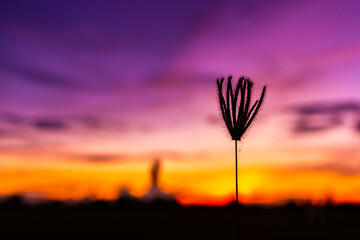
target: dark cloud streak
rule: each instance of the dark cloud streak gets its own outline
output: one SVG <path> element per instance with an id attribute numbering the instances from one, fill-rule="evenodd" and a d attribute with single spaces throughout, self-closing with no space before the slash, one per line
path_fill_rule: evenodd
<path id="1" fill-rule="evenodd" d="M 338 103 L 317 103 L 309 104 L 297 107 L 295 109 L 298 113 L 302 115 L 323 114 L 340 114 L 346 112 L 352 112 L 360 114 L 360 103 L 356 102 L 342 102 Z"/>
<path id="2" fill-rule="evenodd" d="M 218 76 L 213 75 L 209 74 L 202 74 L 196 73 L 190 74 L 186 74 L 178 72 L 168 72 L 166 73 L 162 73 L 154 75 L 149 77 L 148 81 L 146 82 L 146 86 L 151 87 L 157 88 L 170 89 L 174 90 L 183 88 L 188 89 L 196 87 L 200 87 L 213 86 L 214 82 Z"/>
<path id="3" fill-rule="evenodd" d="M 292 112 L 295 112 L 297 118 L 293 129 L 295 133 L 318 132 L 331 129 L 340 125 L 344 122 L 344 120 L 348 113 L 352 114 L 356 117 L 360 117 L 360 103 L 353 101 L 347 102 L 323 103 L 316 103 L 301 105 L 296 107 L 292 109 Z M 355 131 L 360 132 L 360 124 L 356 123 Z"/>
<path id="4" fill-rule="evenodd" d="M 96 117 L 84 115 L 84 116 L 77 117 L 41 116 L 25 116 L 21 115 L 11 112 L 0 112 L 0 123 L 5 123 L 3 124 L 14 126 L 18 128 L 23 127 L 29 127 L 33 128 L 37 130 L 53 130 L 60 131 L 70 129 L 75 127 L 75 125 L 79 125 L 88 129 L 97 129 L 102 127 L 103 125 L 102 121 Z"/>
<path id="5" fill-rule="evenodd" d="M 7 123 L 14 125 L 20 125 L 24 123 L 25 119 L 18 115 L 13 113 L 11 113 L 8 112 L 0 114 L 2 120 L 6 122 Z"/>
<path id="6" fill-rule="evenodd" d="M 22 80 L 27 82 L 45 86 L 64 88 L 68 89 L 69 88 L 71 89 L 79 87 L 78 83 L 77 83 L 69 78 L 57 73 L 50 72 L 46 70 L 40 70 L 30 67 L 13 63 L 9 61 L 0 60 L 0 69 L 6 72 L 18 76 Z"/>
<path id="7" fill-rule="evenodd" d="M 36 129 L 43 130 L 52 130 L 59 131 L 66 130 L 68 127 L 64 121 L 53 119 L 39 119 L 34 122 L 33 125 Z"/>
<path id="8" fill-rule="evenodd" d="M 122 155 L 102 154 L 94 154 L 90 155 L 86 155 L 81 157 L 79 157 L 83 160 L 87 162 L 94 163 L 109 163 L 121 161 L 124 159 L 124 156 Z"/>

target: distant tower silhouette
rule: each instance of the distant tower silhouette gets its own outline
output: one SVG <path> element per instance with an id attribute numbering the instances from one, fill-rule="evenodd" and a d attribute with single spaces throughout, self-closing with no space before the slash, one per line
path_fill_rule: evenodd
<path id="1" fill-rule="evenodd" d="M 151 187 L 147 193 L 142 197 L 140 199 L 145 202 L 161 201 L 170 202 L 176 202 L 176 199 L 174 194 L 169 194 L 165 192 L 162 191 L 159 187 L 159 177 L 161 165 L 161 160 L 156 158 L 153 162 L 150 169 L 151 181 Z"/>
<path id="2" fill-rule="evenodd" d="M 159 159 L 155 159 L 153 164 L 151 168 L 152 183 L 152 187 L 155 188 L 159 187 L 158 186 L 158 182 L 160 166 L 160 161 Z"/>

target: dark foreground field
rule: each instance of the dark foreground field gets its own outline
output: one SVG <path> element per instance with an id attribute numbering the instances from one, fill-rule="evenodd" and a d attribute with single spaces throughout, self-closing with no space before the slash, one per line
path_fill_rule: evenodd
<path id="1" fill-rule="evenodd" d="M 31 237 L 46 239 L 235 239 L 234 223 L 235 219 L 234 206 L 218 207 L 182 207 L 175 204 L 154 204 L 150 205 L 136 204 L 110 204 L 98 202 L 99 203 L 77 206 L 65 206 L 59 203 L 54 203 L 41 206 L 26 206 L 16 203 L 0 205 L 0 239 L 27 239 Z M 271 207 L 239 206 L 241 239 L 359 239 L 360 233 L 360 206 L 334 206 L 328 205 L 324 207 L 305 206 L 299 207 L 291 204 L 283 207 Z"/>

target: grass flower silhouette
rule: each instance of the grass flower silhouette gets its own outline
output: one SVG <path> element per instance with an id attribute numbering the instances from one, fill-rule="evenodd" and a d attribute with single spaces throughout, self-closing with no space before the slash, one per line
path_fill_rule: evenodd
<path id="1" fill-rule="evenodd" d="M 235 170 L 236 192 L 236 207 L 238 210 L 238 171 L 237 148 L 237 142 L 241 140 L 247 130 L 256 117 L 263 102 L 266 90 L 266 86 L 263 87 L 262 93 L 260 99 L 255 101 L 255 102 L 250 108 L 251 102 L 252 88 L 254 84 L 248 77 L 242 76 L 239 79 L 235 88 L 233 90 L 232 81 L 232 76 L 230 75 L 227 80 L 227 85 L 225 91 L 225 97 L 223 91 L 223 86 L 224 78 L 217 79 L 218 95 L 221 112 L 224 121 L 232 140 L 235 140 Z M 238 211 L 236 211 L 236 238 L 238 239 L 239 234 L 238 230 L 239 220 Z"/>

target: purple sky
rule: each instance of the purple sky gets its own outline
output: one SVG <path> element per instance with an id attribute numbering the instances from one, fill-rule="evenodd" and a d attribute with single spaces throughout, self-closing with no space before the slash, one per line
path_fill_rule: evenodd
<path id="1" fill-rule="evenodd" d="M 269 106 L 279 106 L 294 102 L 358 100 L 360 48 L 360 3 L 356 1 L 303 1 L 298 3 L 286 1 L 183 1 L 172 3 L 165 1 L 75 1 L 71 2 L 39 1 L 2 1 L 0 11 L 1 48 L 0 57 L 0 106 L 1 110 L 30 117 L 52 118 L 63 115 L 67 118 L 91 118 L 100 122 L 125 121 L 136 122 L 139 116 L 158 109 L 169 110 L 167 116 L 149 116 L 153 121 L 144 119 L 141 123 L 150 127 L 170 123 L 173 117 L 181 120 L 185 110 L 197 112 L 196 106 L 191 106 L 191 102 L 213 95 L 215 78 L 226 74 L 245 74 L 253 77 L 258 85 L 269 84 Z M 213 104 L 199 108 L 212 109 Z"/>
<path id="2" fill-rule="evenodd" d="M 126 156 L 163 153 L 166 158 L 187 159 L 186 152 L 205 159 L 232 152 L 219 117 L 216 95 L 215 78 L 232 74 L 237 78 L 244 73 L 254 79 L 257 97 L 264 83 L 268 86 L 268 94 L 257 125 L 246 140 L 247 158 L 244 163 L 275 165 L 308 164 L 311 159 L 317 159 L 314 163 L 342 172 L 359 159 L 358 146 L 360 134 L 360 1 L 264 1 L 94 1 L 30 1 L 2 0 L 0 7 L 0 155 L 20 155 L 35 158 L 41 153 L 46 155 L 48 160 L 55 158 L 66 161 L 69 156 L 84 156 L 97 161 Z M 352 154 L 354 159 L 346 163 L 323 156 L 323 148 L 340 153 Z M 310 156 L 301 151 L 309 151 Z"/>

